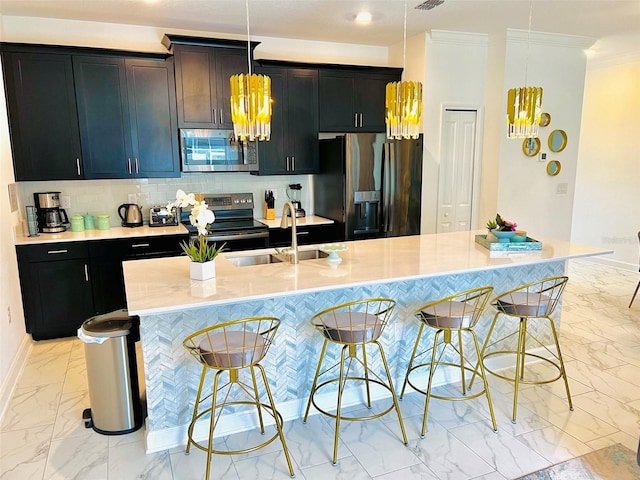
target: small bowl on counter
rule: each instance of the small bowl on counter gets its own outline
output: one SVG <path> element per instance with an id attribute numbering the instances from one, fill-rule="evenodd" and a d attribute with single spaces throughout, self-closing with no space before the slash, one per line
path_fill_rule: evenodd
<path id="1" fill-rule="evenodd" d="M 337 253 L 345 251 L 348 249 L 347 245 L 341 243 L 339 244 L 325 244 L 320 246 L 318 249 L 330 255 L 326 259 L 327 262 L 337 264 L 342 262 L 342 258 Z"/>

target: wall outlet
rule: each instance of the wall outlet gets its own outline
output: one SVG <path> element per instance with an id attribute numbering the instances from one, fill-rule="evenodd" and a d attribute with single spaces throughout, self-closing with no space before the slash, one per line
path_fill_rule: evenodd
<path id="1" fill-rule="evenodd" d="M 136 204 L 137 202 L 137 194 L 133 193 L 134 194 L 128 194 L 127 198 L 127 202 L 131 204 Z"/>
<path id="2" fill-rule="evenodd" d="M 557 183 L 557 188 L 556 193 L 559 194 L 566 194 L 568 189 L 568 184 L 566 183 L 559 183 L 558 185 Z"/>
<path id="3" fill-rule="evenodd" d="M 545 152 L 540 152 L 538 157 L 538 161 L 542 162 L 546 162 L 547 160 L 547 153 Z"/>
<path id="4" fill-rule="evenodd" d="M 70 196 L 64 195 L 62 195 L 59 197 L 60 201 L 60 207 L 66 209 L 70 209 L 71 207 L 71 205 Z"/>
<path id="5" fill-rule="evenodd" d="M 7 309 L 7 314 L 8 324 L 11 324 L 12 322 L 10 306 L 8 306 Z"/>

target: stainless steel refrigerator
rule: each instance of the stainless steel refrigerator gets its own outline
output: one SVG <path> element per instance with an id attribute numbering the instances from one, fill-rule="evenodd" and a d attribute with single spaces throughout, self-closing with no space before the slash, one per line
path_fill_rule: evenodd
<path id="1" fill-rule="evenodd" d="M 341 135 L 335 138 L 320 140 L 320 173 L 315 175 L 313 179 L 315 214 L 332 219 L 344 225 L 344 238 L 350 240 L 420 234 L 422 166 L 423 138 L 402 140 L 388 140 L 384 134 L 359 133 Z"/>

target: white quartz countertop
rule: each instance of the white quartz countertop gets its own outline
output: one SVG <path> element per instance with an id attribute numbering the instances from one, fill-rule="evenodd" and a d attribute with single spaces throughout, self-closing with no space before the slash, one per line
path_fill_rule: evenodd
<path id="1" fill-rule="evenodd" d="M 103 230 L 93 229 L 80 232 L 73 232 L 69 230 L 61 233 L 41 233 L 37 236 L 32 237 L 26 236 L 21 233 L 16 234 L 15 245 L 33 245 L 60 242 L 87 241 L 96 240 L 115 239 L 145 237 L 187 234 L 188 230 L 181 224 L 177 226 L 151 227 L 147 225 L 139 227 L 112 227 L 107 230 Z"/>
<path id="2" fill-rule="evenodd" d="M 296 218 L 296 224 L 298 227 L 305 226 L 333 224 L 335 221 L 323 217 L 314 215 Z M 275 219 L 271 219 L 259 218 L 257 220 L 269 226 L 269 228 L 280 228 L 281 220 L 282 217 L 276 217 Z"/>
<path id="3" fill-rule="evenodd" d="M 302 260 L 299 264 L 277 263 L 249 266 L 235 266 L 226 257 L 274 252 L 274 249 L 224 253 L 216 259 L 216 278 L 204 282 L 189 279 L 189 261 L 187 256 L 130 261 L 123 262 L 128 311 L 132 315 L 145 315 L 249 300 L 271 298 L 276 296 L 349 287 L 398 280 L 462 273 L 613 253 L 609 250 L 566 242 L 535 237 L 544 244 L 542 251 L 522 252 L 492 252 L 475 242 L 475 235 L 482 231 L 424 235 L 346 242 L 349 249 L 339 254 L 344 261 L 334 266 L 324 259 Z M 313 246 L 303 246 L 300 250 L 317 248 Z"/>

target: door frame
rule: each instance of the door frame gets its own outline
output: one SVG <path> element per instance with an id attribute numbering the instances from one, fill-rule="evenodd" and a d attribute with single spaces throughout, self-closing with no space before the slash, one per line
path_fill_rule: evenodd
<path id="1" fill-rule="evenodd" d="M 440 114 L 439 153 L 440 160 L 438 164 L 438 187 L 437 198 L 439 198 L 440 180 L 440 168 L 442 157 L 445 116 L 447 111 L 476 111 L 476 119 L 475 148 L 473 161 L 472 198 L 471 217 L 470 230 L 479 230 L 480 191 L 482 148 L 484 109 L 481 105 L 475 104 L 465 104 L 443 103 L 440 106 Z M 438 217 L 439 200 L 436 203 L 436 222 Z"/>

